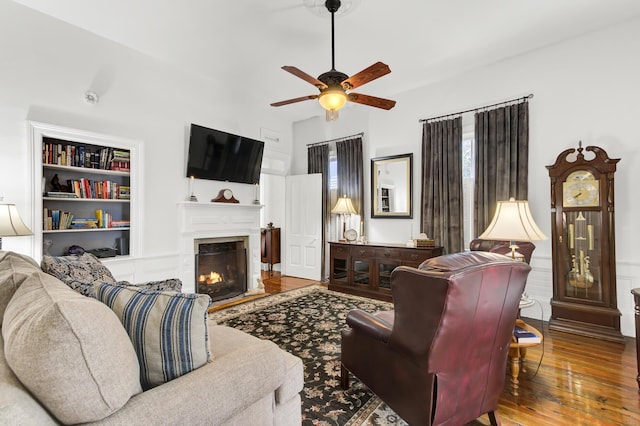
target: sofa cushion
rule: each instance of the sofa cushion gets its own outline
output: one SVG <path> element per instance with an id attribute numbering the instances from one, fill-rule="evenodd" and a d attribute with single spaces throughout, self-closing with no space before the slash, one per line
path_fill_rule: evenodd
<path id="1" fill-rule="evenodd" d="M 207 363 L 210 359 L 208 343 L 207 314 L 211 300 L 208 295 L 156 291 L 101 283 L 97 283 L 95 287 L 96 298 L 111 308 L 120 319 L 131 340 L 138 357 L 140 368 L 141 382 L 144 389 L 149 389 L 185 374 Z"/>
<path id="2" fill-rule="evenodd" d="M 6 361 L 21 383 L 62 423 L 80 423 L 100 420 L 120 409 L 132 396 L 140 392 L 139 369 L 135 352 L 127 335 L 114 313 L 97 300 L 85 297 L 71 290 L 63 283 L 37 269 L 27 277 L 16 291 L 6 308 L 2 329 Z"/>
<path id="3" fill-rule="evenodd" d="M 4 313 L 7 305 L 17 289 L 24 280 L 33 272 L 39 270 L 37 263 L 29 257 L 9 251 L 5 252 L 0 251 L 0 326 L 2 325 Z"/>
<path id="4" fill-rule="evenodd" d="M 81 255 L 55 256 L 43 256 L 41 263 L 41 267 L 43 271 L 57 278 L 74 290 L 86 296 L 94 297 L 94 284 L 98 282 L 115 283 L 115 279 L 107 267 L 100 262 L 100 260 L 90 253 L 85 253 Z"/>

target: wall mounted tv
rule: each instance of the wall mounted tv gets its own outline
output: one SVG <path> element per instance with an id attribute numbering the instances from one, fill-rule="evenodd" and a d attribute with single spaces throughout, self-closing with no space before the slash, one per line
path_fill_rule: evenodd
<path id="1" fill-rule="evenodd" d="M 191 124 L 189 143 L 189 147 L 186 176 L 195 178 L 251 184 L 259 183 L 264 146 L 264 142 L 197 125 Z"/>

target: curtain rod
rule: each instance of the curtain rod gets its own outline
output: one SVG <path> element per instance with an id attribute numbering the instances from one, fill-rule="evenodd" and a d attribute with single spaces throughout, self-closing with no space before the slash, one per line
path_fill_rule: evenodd
<path id="1" fill-rule="evenodd" d="M 447 117 L 454 116 L 462 114 L 469 112 L 473 112 L 489 108 L 508 104 L 519 101 L 525 101 L 534 97 L 533 93 L 523 97 L 501 102 L 494 104 L 476 108 L 470 109 L 463 111 L 429 118 L 425 119 L 420 119 L 419 122 L 423 122 L 435 120 Z"/>
<path id="2" fill-rule="evenodd" d="M 314 146 L 318 146 L 331 143 L 333 142 L 337 142 L 354 138 L 360 136 L 361 138 L 364 134 L 364 132 L 361 132 L 356 134 L 348 136 L 333 139 L 325 141 L 318 142 L 312 143 L 305 145 L 308 147 Z"/>

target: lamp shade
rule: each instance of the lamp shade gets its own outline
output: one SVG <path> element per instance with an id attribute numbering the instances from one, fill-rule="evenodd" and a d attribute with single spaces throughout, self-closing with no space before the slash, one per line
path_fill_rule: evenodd
<path id="1" fill-rule="evenodd" d="M 528 201 L 524 200 L 517 201 L 512 198 L 508 201 L 498 201 L 495 214 L 487 229 L 477 238 L 491 240 L 502 240 L 526 242 L 538 241 L 548 239 L 538 227 L 531 214 Z"/>
<path id="2" fill-rule="evenodd" d="M 10 204 L 0 203 L 0 237 L 19 236 L 33 235 L 31 231 L 23 222 L 14 204 Z"/>
<path id="3" fill-rule="evenodd" d="M 326 110 L 331 111 L 336 111 L 341 109 L 347 103 L 347 98 L 344 90 L 340 89 L 327 89 L 322 92 L 319 96 L 319 102 L 322 107 Z"/>
<path id="4" fill-rule="evenodd" d="M 338 214 L 355 214 L 357 213 L 354 207 L 350 198 L 345 196 L 339 198 L 335 206 L 331 211 L 331 213 Z"/>

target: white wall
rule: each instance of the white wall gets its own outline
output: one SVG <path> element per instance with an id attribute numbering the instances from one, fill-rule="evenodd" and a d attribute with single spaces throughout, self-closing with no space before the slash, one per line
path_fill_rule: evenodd
<path id="1" fill-rule="evenodd" d="M 276 111 L 267 116 L 259 114 L 255 108 L 234 97 L 233 85 L 203 79 L 194 74 L 179 70 L 132 50 L 9 1 L 0 1 L 0 51 L 3 57 L 0 67 L 0 193 L 6 201 L 16 203 L 27 224 L 34 230 L 41 224 L 34 224 L 30 196 L 32 190 L 30 156 L 26 131 L 26 121 L 31 120 L 139 140 L 144 143 L 143 176 L 141 257 L 178 259 L 177 204 L 188 196 L 188 180 L 185 176 L 187 141 L 190 122 L 258 139 L 265 128 L 278 135 L 278 141 L 266 140 L 265 157 L 271 172 L 288 173 L 292 138 L 290 123 L 282 121 Z M 253 203 L 255 188 L 251 185 L 195 180 L 193 190 L 201 202 L 215 198 L 221 188 L 230 187 L 241 203 Z M 32 241 L 29 237 L 5 238 L 3 248 L 31 254 Z M 88 88 L 98 93 L 101 102 L 93 106 L 83 103 L 83 94 Z"/>
<path id="2" fill-rule="evenodd" d="M 640 135 L 637 130 L 637 118 L 640 114 L 640 82 L 640 56 L 634 53 L 640 51 L 640 19 L 504 61 L 472 72 L 453 76 L 445 81 L 393 97 L 398 103 L 392 111 L 381 111 L 371 108 L 365 115 L 353 113 L 366 107 L 356 106 L 342 111 L 340 120 L 349 121 L 349 127 L 329 133 L 332 138 L 365 130 L 365 168 L 370 157 L 414 152 L 414 220 L 371 219 L 365 214 L 370 241 L 402 243 L 408 238 L 411 227 L 418 228 L 420 212 L 421 119 L 483 106 L 533 93 L 535 97 L 530 102 L 530 128 L 529 199 L 534 217 L 545 234 L 551 236 L 549 175 L 545 166 L 554 163 L 558 154 L 566 148 L 577 148 L 580 139 L 583 144 L 601 146 L 614 158 L 621 158 L 616 175 L 616 244 L 618 305 L 623 314 L 622 330 L 625 335 L 634 335 L 631 288 L 640 287 L 640 246 L 636 243 L 640 230 L 640 200 L 632 190 L 634 183 L 640 180 Z M 548 319 L 550 312 L 549 301 L 552 295 L 551 244 L 548 240 L 536 244 L 532 262 L 533 270 L 527 283 L 527 292 L 538 300 L 544 308 L 543 318 Z M 316 139 L 335 123 L 326 124 L 318 119 L 314 127 L 309 124 L 312 120 L 294 125 L 294 165 L 301 170 L 306 166 L 306 148 L 299 142 L 309 140 L 312 131 Z M 524 312 L 525 316 L 540 317 L 540 307 Z M 370 181 L 368 171 L 365 175 L 365 195 Z"/>

